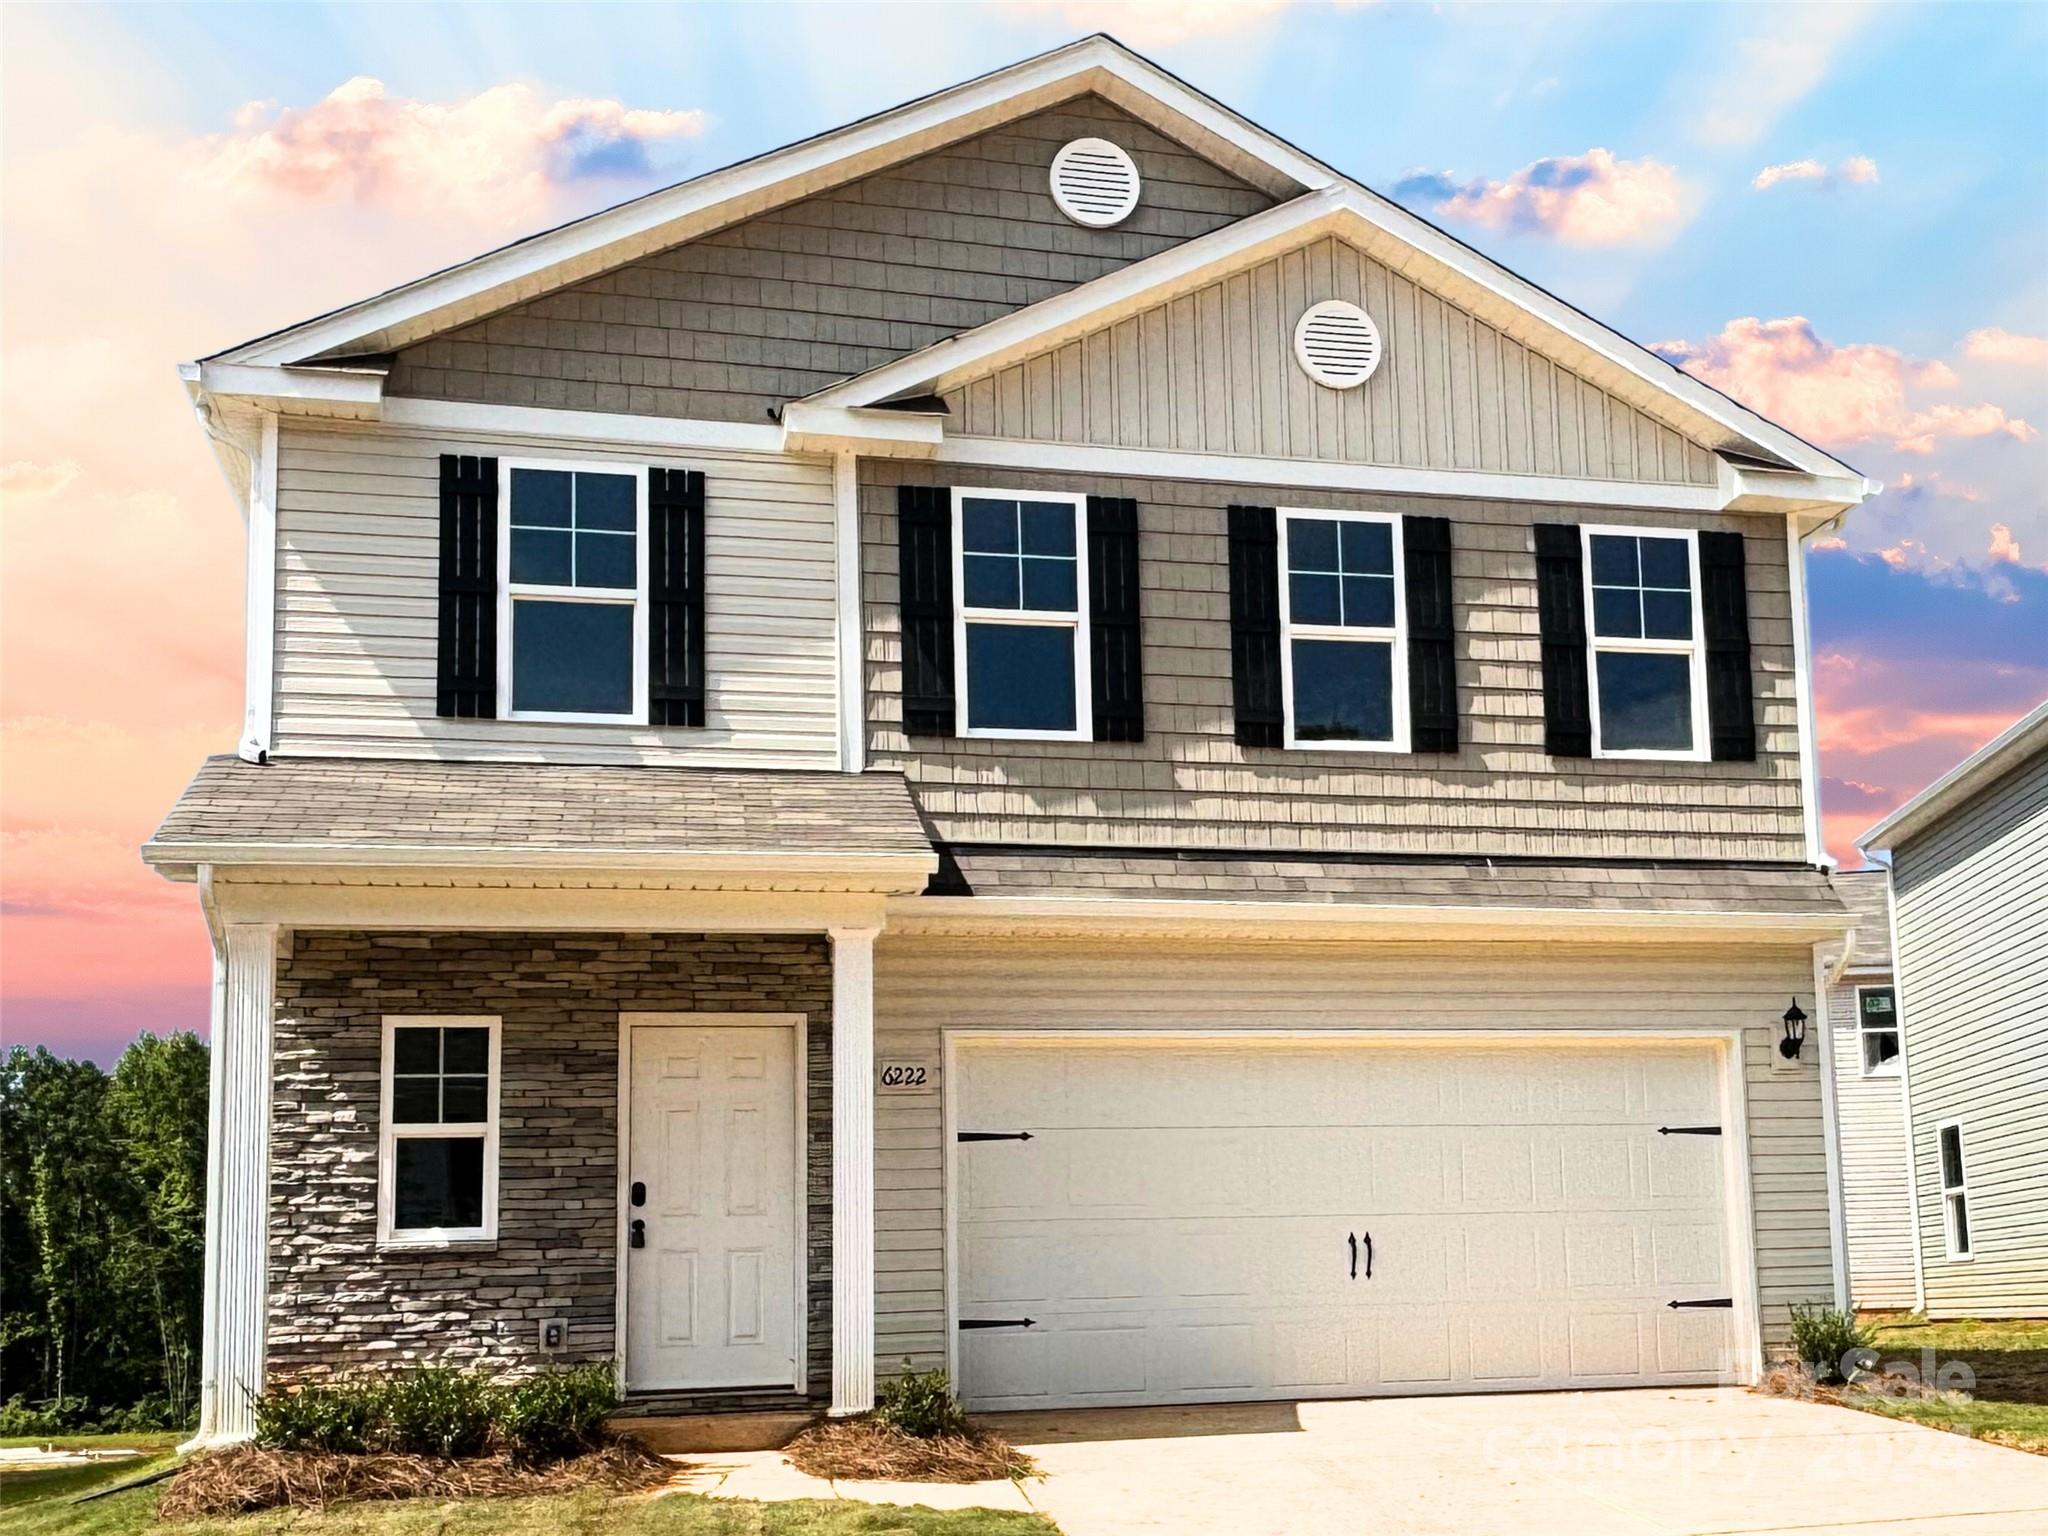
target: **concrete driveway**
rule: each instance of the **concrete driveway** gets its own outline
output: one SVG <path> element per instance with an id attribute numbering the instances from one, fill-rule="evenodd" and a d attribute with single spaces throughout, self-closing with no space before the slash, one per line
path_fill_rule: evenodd
<path id="1" fill-rule="evenodd" d="M 1568 1533 L 1572 1536 L 1704 1536 L 1708 1533 L 1841 1532 L 1869 1536 L 2011 1536 L 2048 1531 L 2048 1459 L 1845 1409 L 1765 1398 L 1734 1389 L 1684 1389 L 996 1415 L 990 1421 L 1037 1458 L 1047 1475 L 1019 1491 L 1071 1536 L 1394 1536 Z"/>

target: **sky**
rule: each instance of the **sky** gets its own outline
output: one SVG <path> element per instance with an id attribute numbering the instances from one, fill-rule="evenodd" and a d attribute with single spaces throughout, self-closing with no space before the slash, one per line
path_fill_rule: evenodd
<path id="1" fill-rule="evenodd" d="M 1096 30 L 1108 30 L 1211 94 L 1883 481 L 1888 489 L 1815 545 L 1810 570 L 1825 829 L 1832 852 L 1853 866 L 1855 836 L 2048 694 L 2048 6 L 2016 5 L 1284 5 L 1265 0 L 1000 0 L 982 6 L 25 5 L 0 8 L 0 1039 L 108 1060 L 140 1029 L 205 1028 L 209 953 L 193 890 L 144 871 L 136 852 L 204 754 L 232 749 L 241 711 L 241 523 L 173 373 L 185 361 L 571 217 L 808 135 Z"/>

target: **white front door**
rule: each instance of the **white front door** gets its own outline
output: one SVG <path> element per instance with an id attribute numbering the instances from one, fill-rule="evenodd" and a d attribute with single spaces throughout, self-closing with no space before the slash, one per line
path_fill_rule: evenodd
<path id="1" fill-rule="evenodd" d="M 796 1030 L 780 1026 L 630 1023 L 631 1096 L 627 1188 L 627 1384 L 635 1390 L 791 1386 L 797 1385 L 796 1254 Z"/>
<path id="2" fill-rule="evenodd" d="M 1713 1047 L 1568 1040 L 1525 1047 L 1243 1037 L 959 1042 L 955 1075 L 958 1367 L 967 1403 L 981 1409 L 1718 1382 L 1739 1378 L 1723 1164 L 1718 1059 Z"/>

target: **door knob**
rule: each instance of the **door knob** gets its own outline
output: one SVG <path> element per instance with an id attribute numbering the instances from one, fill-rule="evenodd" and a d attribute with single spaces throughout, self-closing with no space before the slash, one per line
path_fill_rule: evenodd
<path id="1" fill-rule="evenodd" d="M 635 1219 L 630 1222 L 629 1231 L 629 1246 L 634 1249 L 642 1249 L 645 1245 L 645 1222 L 641 1219 Z"/>

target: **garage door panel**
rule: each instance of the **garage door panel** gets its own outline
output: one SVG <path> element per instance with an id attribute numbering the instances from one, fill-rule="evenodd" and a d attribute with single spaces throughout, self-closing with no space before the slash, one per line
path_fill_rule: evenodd
<path id="1" fill-rule="evenodd" d="M 1729 1285 L 1719 1139 L 1657 1136 L 1658 1123 L 1712 1123 L 1716 1061 L 1705 1049 L 1644 1051 L 1581 1042 L 1533 1051 L 1179 1040 L 960 1049 L 955 1076 L 956 1124 L 1032 1132 L 1032 1140 L 961 1144 L 955 1151 L 957 1297 L 963 1319 L 1033 1325 L 964 1330 L 958 1337 L 963 1393 L 979 1408 L 1710 1381 L 1731 1372 L 1732 1315 L 1727 1309 L 1669 1310 L 1668 1301 L 1724 1295 Z"/>

